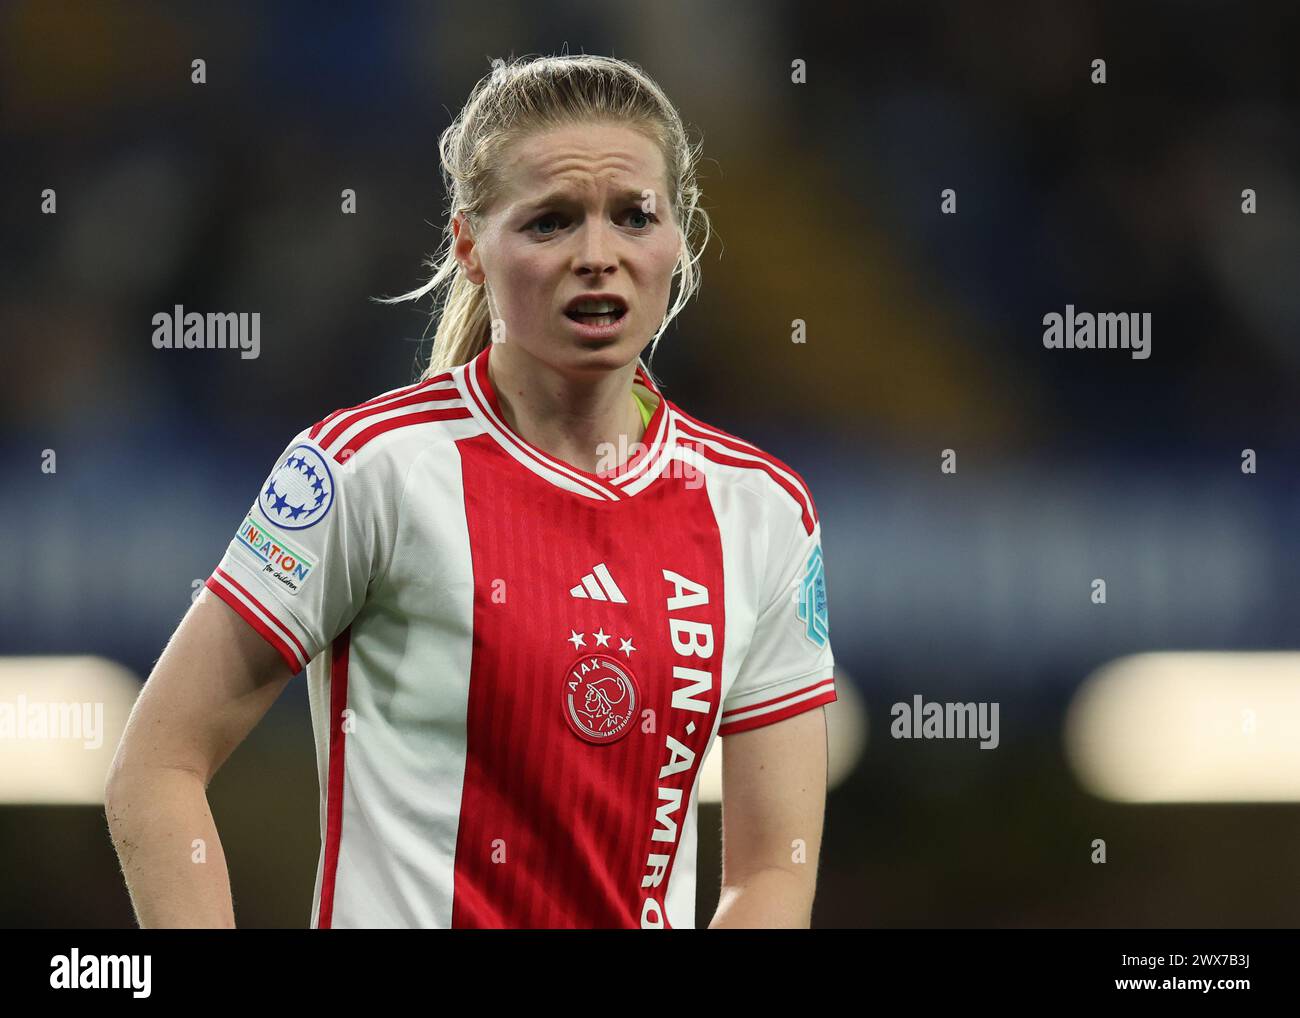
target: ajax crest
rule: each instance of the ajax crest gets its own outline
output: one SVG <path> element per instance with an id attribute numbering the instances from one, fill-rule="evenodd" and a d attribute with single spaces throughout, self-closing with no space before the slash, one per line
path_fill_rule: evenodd
<path id="1" fill-rule="evenodd" d="M 317 523 L 328 513 L 334 498 L 334 483 L 329 467 L 320 451 L 308 444 L 299 444 L 292 449 L 275 469 L 259 497 L 259 509 L 268 520 L 286 529 L 295 530 L 305 529 Z"/>
<path id="2" fill-rule="evenodd" d="M 630 731 L 635 720 L 640 698 L 635 678 L 625 664 L 606 654 L 588 654 L 576 659 L 565 676 L 563 690 L 563 711 L 570 728 L 581 738 L 595 745 L 616 742 Z"/>

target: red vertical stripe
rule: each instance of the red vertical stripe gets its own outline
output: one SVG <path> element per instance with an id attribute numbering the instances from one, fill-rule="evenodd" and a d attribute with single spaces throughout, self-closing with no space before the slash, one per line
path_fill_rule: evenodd
<path id="1" fill-rule="evenodd" d="M 466 711 L 466 753 L 455 861 L 452 927 L 634 928 L 640 925 L 643 899 L 652 893 L 662 906 L 686 825 L 690 798 L 719 708 L 725 621 L 721 539 L 707 491 L 667 476 L 634 497 L 612 502 L 582 498 L 524 470 L 487 434 L 459 441 L 473 573 L 472 653 Z M 640 696 L 632 727 L 616 741 L 594 745 L 577 736 L 564 718 L 568 671 L 595 654 L 613 658 L 633 676 Z M 710 672 L 712 687 L 698 697 L 707 708 L 698 714 L 672 705 L 675 664 Z M 679 655 L 672 645 L 670 618 L 712 628 L 713 652 L 708 660 Z M 626 603 L 572 597 L 569 591 L 602 562 L 628 598 Z M 667 568 L 708 588 L 708 604 L 668 611 Z M 672 814 L 677 836 L 670 842 L 653 840 L 660 787 L 681 790 L 680 806 Z M 651 852 L 669 857 L 664 882 L 650 893 L 641 887 Z M 671 758 L 668 735 L 694 753 L 693 765 L 660 776 Z M 527 512 L 503 511 L 506 506 L 527 506 Z"/>
<path id="2" fill-rule="evenodd" d="M 324 850 L 325 857 L 317 928 L 326 929 L 331 927 L 341 830 L 344 782 L 345 735 L 342 720 L 347 704 L 350 626 L 336 638 L 332 647 L 330 685 L 327 821 Z"/>

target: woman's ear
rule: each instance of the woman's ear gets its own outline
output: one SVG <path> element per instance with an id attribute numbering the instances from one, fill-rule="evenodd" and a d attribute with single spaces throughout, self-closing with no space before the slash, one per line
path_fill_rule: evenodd
<path id="1" fill-rule="evenodd" d="M 453 244 L 452 249 L 453 255 L 461 266 L 462 272 L 466 279 L 475 285 L 482 285 L 485 279 L 474 234 L 473 225 L 466 214 L 459 212 L 452 217 Z"/>

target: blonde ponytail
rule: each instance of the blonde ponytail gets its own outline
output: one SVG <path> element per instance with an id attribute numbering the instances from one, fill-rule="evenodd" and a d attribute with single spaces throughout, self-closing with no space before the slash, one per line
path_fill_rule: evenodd
<path id="1" fill-rule="evenodd" d="M 442 315 L 438 319 L 431 362 L 423 377 L 428 378 L 471 360 L 487 346 L 491 337 L 490 311 L 485 286 L 474 284 L 457 271 L 450 283 Z"/>

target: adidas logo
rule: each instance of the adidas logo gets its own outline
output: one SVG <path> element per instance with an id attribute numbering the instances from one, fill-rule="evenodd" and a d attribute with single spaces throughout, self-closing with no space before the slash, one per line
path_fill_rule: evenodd
<path id="1" fill-rule="evenodd" d="M 626 598 L 615 582 L 604 562 L 594 567 L 593 571 L 584 576 L 580 584 L 572 588 L 570 592 L 573 597 L 618 603 L 628 603 Z"/>

